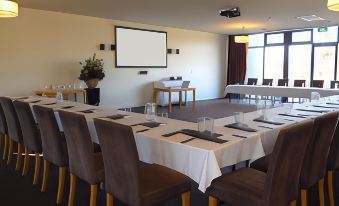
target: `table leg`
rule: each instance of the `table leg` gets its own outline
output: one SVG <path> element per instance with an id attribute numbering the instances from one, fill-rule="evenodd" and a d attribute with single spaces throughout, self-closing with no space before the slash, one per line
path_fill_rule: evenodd
<path id="1" fill-rule="evenodd" d="M 157 93 L 158 93 L 156 89 L 153 89 L 153 102 L 156 103 L 157 103 Z"/>
<path id="2" fill-rule="evenodd" d="M 77 102 L 77 93 L 74 93 L 74 101 Z"/>
<path id="3" fill-rule="evenodd" d="M 180 90 L 179 95 L 179 107 L 181 110 L 182 102 L 182 92 Z"/>
<path id="4" fill-rule="evenodd" d="M 87 104 L 87 94 L 86 89 L 83 93 L 83 100 L 84 104 Z"/>
<path id="5" fill-rule="evenodd" d="M 193 93 L 193 108 L 195 112 L 196 102 L 196 93 L 194 88 Z"/>
<path id="6" fill-rule="evenodd" d="M 169 93 L 168 102 L 168 112 L 170 113 L 172 109 L 171 98 L 171 93 L 169 90 L 168 95 Z"/>
<path id="7" fill-rule="evenodd" d="M 185 106 L 187 106 L 187 91 L 185 91 Z"/>

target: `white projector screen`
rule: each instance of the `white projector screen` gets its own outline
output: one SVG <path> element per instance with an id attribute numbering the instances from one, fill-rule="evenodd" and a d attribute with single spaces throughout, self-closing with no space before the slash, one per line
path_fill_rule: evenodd
<path id="1" fill-rule="evenodd" d="M 167 32 L 157 31 L 145 30 L 133 28 L 121 27 L 115 27 L 116 57 L 116 67 L 125 68 L 163 68 L 167 67 Z"/>

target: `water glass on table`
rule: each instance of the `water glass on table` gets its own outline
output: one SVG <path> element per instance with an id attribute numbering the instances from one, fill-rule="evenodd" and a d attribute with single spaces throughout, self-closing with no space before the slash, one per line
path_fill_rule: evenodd
<path id="1" fill-rule="evenodd" d="M 144 111 L 145 117 L 147 121 L 154 121 L 156 120 L 157 108 L 157 104 L 155 103 L 148 103 L 145 105 L 145 109 Z"/>
<path id="2" fill-rule="evenodd" d="M 242 112 L 234 112 L 234 119 L 236 123 L 240 126 L 244 125 L 244 113 Z"/>
<path id="3" fill-rule="evenodd" d="M 210 135 L 212 135 L 214 131 L 214 119 L 210 117 L 202 117 L 198 118 L 198 130 L 200 133 L 204 133 Z"/>

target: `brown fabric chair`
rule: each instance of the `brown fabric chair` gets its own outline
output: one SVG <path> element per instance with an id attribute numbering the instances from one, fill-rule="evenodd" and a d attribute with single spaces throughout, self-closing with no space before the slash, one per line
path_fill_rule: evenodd
<path id="1" fill-rule="evenodd" d="M 338 174 L 339 168 L 339 125 L 338 123 L 333 137 L 333 139 L 331 145 L 329 154 L 328 158 L 327 167 L 327 181 L 330 205 L 331 206 L 336 206 L 335 201 L 334 197 L 335 197 L 334 193 L 339 194 L 339 190 L 337 187 L 336 191 L 334 185 L 334 175 L 336 171 Z M 337 202 L 337 206 L 339 203 L 339 202 Z"/>
<path id="2" fill-rule="evenodd" d="M 13 152 L 13 142 L 16 142 L 18 146 L 17 154 L 17 158 L 15 170 L 19 171 L 21 166 L 22 150 L 23 139 L 20 125 L 17 114 L 13 105 L 12 99 L 4 97 L 0 97 L 0 102 L 2 106 L 6 120 L 7 124 L 9 138 L 8 149 L 8 155 L 7 164 L 10 164 L 12 158 Z"/>
<path id="3" fill-rule="evenodd" d="M 70 206 L 74 204 L 74 197 L 76 181 L 76 177 L 78 177 L 91 185 L 90 205 L 92 206 L 96 205 L 97 185 L 104 180 L 104 167 L 101 152 L 95 152 L 88 127 L 87 122 L 84 115 L 63 111 L 59 111 L 60 118 L 63 126 L 68 148 L 69 160 L 69 165 L 71 176 L 69 203 L 68 205 Z"/>
<path id="4" fill-rule="evenodd" d="M 272 86 L 273 84 L 273 79 L 263 79 L 263 81 L 262 85 L 268 86 Z"/>
<path id="5" fill-rule="evenodd" d="M 6 158 L 8 146 L 8 139 L 9 141 L 7 126 L 6 120 L 3 109 L 2 110 L 1 102 L 0 104 L 0 134 L 3 140 L 4 145 L 3 148 L 3 159 L 5 160 Z"/>
<path id="6" fill-rule="evenodd" d="M 324 80 L 312 80 L 311 87 L 323 88 L 324 84 Z"/>
<path id="7" fill-rule="evenodd" d="M 256 78 L 248 78 L 247 85 L 257 85 L 258 79 Z"/>
<path id="8" fill-rule="evenodd" d="M 339 84 L 339 81 L 331 81 L 330 86 L 331 89 L 337 88 Z"/>
<path id="9" fill-rule="evenodd" d="M 301 195 L 301 200 L 303 205 L 307 205 L 307 190 L 318 183 L 320 205 L 323 206 L 324 204 L 324 179 L 326 172 L 326 168 L 327 160 L 332 139 L 338 120 L 339 112 L 331 112 L 333 113 L 326 114 L 316 118 L 314 122 L 313 134 L 307 146 L 307 151 L 303 165 L 300 181 Z M 269 165 L 273 163 L 270 155 L 269 155 L 257 160 L 251 164 L 251 167 L 260 171 L 265 172 L 268 170 Z"/>
<path id="10" fill-rule="evenodd" d="M 298 190 L 301 168 L 306 152 L 306 146 L 310 138 L 313 125 L 313 120 L 307 120 L 302 123 L 291 125 L 281 130 L 280 132 L 272 154 L 272 164 L 270 164 L 267 174 L 251 168 L 243 168 L 213 181 L 211 186 L 208 188 L 209 200 L 209 206 L 213 206 L 217 205 L 217 200 L 221 200 L 232 206 L 254 206 L 258 205 L 263 206 L 280 206 L 295 205 L 298 194 Z"/>
<path id="11" fill-rule="evenodd" d="M 306 80 L 294 80 L 294 87 L 305 87 L 306 85 Z"/>
<path id="12" fill-rule="evenodd" d="M 23 140 L 25 147 L 25 151 L 24 166 L 22 174 L 23 176 L 27 174 L 29 166 L 29 154 L 33 151 L 35 154 L 35 170 L 33 183 L 35 186 L 38 182 L 40 166 L 40 155 L 42 152 L 42 145 L 41 140 L 40 133 L 34 119 L 31 108 L 29 104 L 30 103 L 19 101 L 14 101 L 13 103 L 18 116 L 23 136 Z"/>
<path id="13" fill-rule="evenodd" d="M 278 86 L 288 86 L 289 80 L 287 79 L 278 79 Z"/>
<path id="14" fill-rule="evenodd" d="M 59 167 L 59 180 L 57 198 L 57 204 L 61 203 L 63 199 L 64 187 L 66 168 L 68 164 L 67 146 L 62 133 L 61 133 L 57 123 L 53 109 L 37 105 L 33 106 L 34 113 L 40 129 L 42 144 L 44 164 L 44 168 L 43 179 L 42 185 L 41 192 L 45 192 L 47 186 L 49 171 L 49 164 L 51 163 Z"/>
<path id="15" fill-rule="evenodd" d="M 129 206 L 154 206 L 159 205 L 170 198 L 182 194 L 182 206 L 188 206 L 190 203 L 190 194 L 189 192 L 191 187 L 189 178 L 171 169 L 158 165 L 148 165 L 140 168 L 138 163 L 139 159 L 134 136 L 131 127 L 112 122 L 99 119 L 94 119 L 95 126 L 97 131 L 103 155 L 105 170 L 105 186 L 107 194 L 107 206 L 111 206 L 113 201 L 113 196 Z"/>

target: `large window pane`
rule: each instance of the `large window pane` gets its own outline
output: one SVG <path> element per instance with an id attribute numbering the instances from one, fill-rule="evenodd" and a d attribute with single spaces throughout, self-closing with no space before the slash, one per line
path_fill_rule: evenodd
<path id="1" fill-rule="evenodd" d="M 311 40 L 311 31 L 299 31 L 297 32 L 293 32 L 292 35 L 292 42 L 310 42 Z"/>
<path id="2" fill-rule="evenodd" d="M 263 77 L 263 48 L 250 48 L 248 51 L 248 68 L 246 74 L 246 80 L 249 78 L 258 78 L 258 83 L 262 82 Z"/>
<path id="3" fill-rule="evenodd" d="M 295 45 L 289 46 L 289 63 L 288 61 L 289 67 L 288 75 L 289 79 L 289 85 L 293 85 L 294 80 L 298 79 L 302 80 L 306 80 L 306 86 L 310 86 L 311 66 L 312 47 L 311 43 L 307 45 Z"/>
<path id="4" fill-rule="evenodd" d="M 249 47 L 253 47 L 264 46 L 264 33 L 260 33 L 262 34 L 249 35 Z"/>
<path id="5" fill-rule="evenodd" d="M 278 78 L 283 78 L 284 55 L 284 46 L 272 46 L 270 47 L 266 47 L 265 50 L 265 63 L 264 74 L 264 78 L 270 79 L 274 79 L 274 84 L 276 84 Z"/>
<path id="6" fill-rule="evenodd" d="M 280 33 L 276 34 L 268 34 L 267 37 L 267 44 L 273 44 L 280 43 L 284 43 L 284 33 Z"/>
<path id="7" fill-rule="evenodd" d="M 326 32 L 318 32 L 318 28 L 314 28 L 313 31 L 313 42 L 316 43 L 334 42 L 337 42 L 338 36 L 338 27 L 336 26 L 332 27 L 328 27 L 328 31 Z"/>
<path id="8" fill-rule="evenodd" d="M 336 47 L 334 46 L 325 46 L 321 47 L 315 47 L 314 50 L 314 74 L 313 79 L 316 80 L 324 80 L 324 87 L 326 88 L 330 88 L 330 82 L 334 79 L 335 59 L 335 51 Z"/>
<path id="9" fill-rule="evenodd" d="M 338 46 L 338 50 L 337 55 L 338 53 L 337 62 L 338 60 L 337 67 L 337 75 L 336 80 L 339 81 L 339 43 Z"/>

